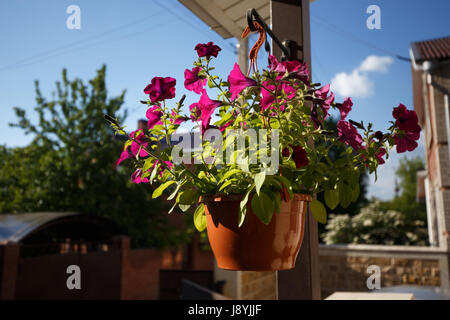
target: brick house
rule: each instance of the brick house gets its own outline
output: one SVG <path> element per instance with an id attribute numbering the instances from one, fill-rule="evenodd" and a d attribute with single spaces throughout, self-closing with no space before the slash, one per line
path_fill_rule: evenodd
<path id="1" fill-rule="evenodd" d="M 418 116 L 420 124 L 423 130 L 426 164 L 426 172 L 419 175 L 418 181 L 423 183 L 418 189 L 418 197 L 424 191 L 427 208 L 430 240 L 431 245 L 450 251 L 450 240 L 449 236 L 450 226 L 450 165 L 449 158 L 450 152 L 448 144 L 450 137 L 450 114 L 448 97 L 450 88 L 450 37 L 435 39 L 412 43 L 410 50 L 412 69 L 412 75 L 414 106 Z"/>

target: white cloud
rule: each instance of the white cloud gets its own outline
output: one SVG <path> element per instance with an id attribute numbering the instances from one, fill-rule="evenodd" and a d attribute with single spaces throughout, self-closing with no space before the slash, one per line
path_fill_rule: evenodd
<path id="1" fill-rule="evenodd" d="M 388 56 L 380 56 L 370 55 L 365 58 L 358 67 L 354 69 L 351 73 L 342 72 L 335 74 L 331 81 L 331 87 L 334 92 L 343 97 L 347 97 L 349 96 L 361 98 L 369 97 L 374 93 L 373 88 L 374 84 L 368 77 L 368 72 L 387 72 L 389 66 L 393 63 L 393 59 Z"/>
<path id="2" fill-rule="evenodd" d="M 389 65 L 393 63 L 393 58 L 392 58 L 388 56 L 380 56 L 370 55 L 361 63 L 358 69 L 359 71 L 374 72 L 387 72 L 388 70 Z"/>
<path id="3" fill-rule="evenodd" d="M 331 86 L 332 90 L 341 96 L 346 97 L 350 96 L 362 98 L 370 96 L 373 92 L 373 83 L 367 76 L 367 74 L 359 72 L 356 68 L 352 73 L 348 74 L 344 72 L 338 73 L 335 75 L 331 81 Z"/>

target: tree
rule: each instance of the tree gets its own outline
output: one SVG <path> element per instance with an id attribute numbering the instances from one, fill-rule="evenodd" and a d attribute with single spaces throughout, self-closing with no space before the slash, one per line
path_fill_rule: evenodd
<path id="1" fill-rule="evenodd" d="M 186 233 L 178 231 L 167 223 L 167 218 L 162 212 L 164 205 L 160 202 L 151 198 L 151 188 L 145 184 L 136 185 L 131 183 L 129 175 L 130 168 L 115 168 L 115 162 L 121 151 L 122 145 L 112 134 L 109 126 L 103 118 L 104 114 L 113 114 L 122 122 L 126 117 L 126 111 L 120 113 L 124 100 L 125 90 L 118 97 L 108 98 L 105 82 L 106 67 L 104 65 L 87 85 L 80 79 L 68 80 L 67 71 L 63 69 L 61 82 L 56 82 L 55 98 L 48 100 L 41 94 L 38 81 L 36 81 L 36 105 L 34 109 L 39 119 L 37 124 L 32 124 L 23 109 L 15 107 L 18 122 L 10 125 L 23 129 L 26 134 L 33 134 L 34 138 L 29 146 L 22 148 L 0 148 L 0 209 L 1 213 L 44 211 L 73 211 L 105 217 L 113 220 L 130 235 L 135 246 L 165 247 L 175 245 L 186 238 Z"/>
<path id="2" fill-rule="evenodd" d="M 408 220 L 414 221 L 418 220 L 423 221 L 426 225 L 426 207 L 425 203 L 418 202 L 416 198 L 417 190 L 417 172 L 424 169 L 424 163 L 422 158 L 416 157 L 411 159 L 405 158 L 400 160 L 399 165 L 396 171 L 396 176 L 398 180 L 399 194 L 391 201 L 384 202 L 382 205 L 386 210 L 395 210 L 403 213 Z"/>
<path id="3" fill-rule="evenodd" d="M 416 199 L 417 177 L 417 171 L 422 170 L 424 166 L 423 160 L 419 157 L 408 159 L 406 157 L 400 160 L 400 164 L 396 172 L 396 176 L 399 182 L 400 192 L 393 200 L 383 202 L 376 200 L 371 202 L 360 210 L 358 214 L 353 216 L 348 214 L 331 215 L 325 231 L 321 236 L 324 241 L 328 244 L 337 243 L 348 243 L 412 245 L 426 245 L 428 241 L 426 214 L 426 208 L 424 203 L 419 203 Z"/>

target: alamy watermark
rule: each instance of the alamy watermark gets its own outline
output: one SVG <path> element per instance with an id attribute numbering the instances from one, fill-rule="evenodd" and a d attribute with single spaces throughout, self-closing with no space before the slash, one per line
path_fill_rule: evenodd
<path id="1" fill-rule="evenodd" d="M 370 290 L 377 290 L 381 289 L 381 270 L 379 266 L 375 265 L 369 265 L 367 269 L 367 273 L 370 274 L 366 282 L 367 288 Z"/>
<path id="2" fill-rule="evenodd" d="M 203 134 L 203 143 L 200 139 L 200 135 L 192 135 L 189 133 L 180 133 L 171 135 L 171 143 L 175 145 L 171 152 L 172 162 L 177 165 L 182 163 L 187 164 L 214 164 L 219 166 L 223 164 L 236 164 L 245 172 L 249 172 L 249 165 L 256 164 L 261 164 L 266 175 L 272 175 L 277 173 L 279 168 L 279 130 L 275 129 L 271 130 L 269 138 L 268 130 L 264 129 L 256 130 L 252 129 L 242 130 L 227 130 L 225 138 L 221 131 L 217 129 L 208 129 Z"/>
<path id="3" fill-rule="evenodd" d="M 366 19 L 366 25 L 369 30 L 377 29 L 381 29 L 381 10 L 379 6 L 377 5 L 371 5 L 367 7 L 366 12 L 366 13 L 371 15 Z"/>
<path id="4" fill-rule="evenodd" d="M 66 270 L 66 273 L 71 275 L 67 278 L 66 283 L 66 285 L 69 290 L 77 289 L 80 290 L 81 288 L 81 270 L 79 266 L 77 265 L 69 265 Z"/>
<path id="5" fill-rule="evenodd" d="M 71 15 L 66 19 L 66 25 L 69 30 L 77 29 L 81 29 L 81 10 L 79 6 L 77 5 L 71 5 L 67 7 L 66 12 L 66 13 Z"/>

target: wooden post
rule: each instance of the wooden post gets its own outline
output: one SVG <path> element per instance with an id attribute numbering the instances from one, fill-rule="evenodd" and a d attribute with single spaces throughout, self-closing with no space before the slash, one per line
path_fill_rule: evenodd
<path id="1" fill-rule="evenodd" d="M 247 73 L 248 65 L 248 38 L 243 39 L 239 38 L 238 39 L 238 45 L 237 49 L 238 53 L 238 64 L 240 67 L 242 72 L 245 74 Z"/>
<path id="2" fill-rule="evenodd" d="M 303 243 L 294 269 L 287 271 L 278 271 L 278 299 L 320 299 L 320 281 L 318 251 L 318 232 L 317 223 L 312 217 L 309 211 L 306 218 L 305 233 Z M 298 57 L 306 63 L 311 73 L 311 58 L 309 16 L 309 0 L 270 0 L 271 20 L 271 26 L 274 34 L 278 37 L 280 41 L 289 40 L 296 41 L 299 46 L 302 50 L 298 53 Z M 282 50 L 272 41 L 272 54 L 279 59 L 281 56 Z"/>

